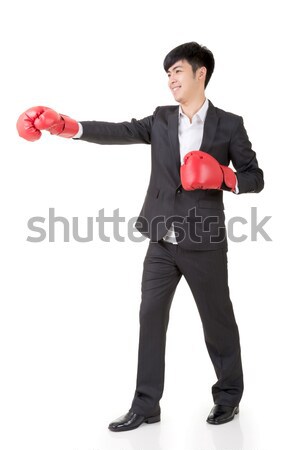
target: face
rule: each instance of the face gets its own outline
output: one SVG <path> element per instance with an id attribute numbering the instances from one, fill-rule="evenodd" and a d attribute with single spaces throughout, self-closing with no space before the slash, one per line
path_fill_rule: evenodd
<path id="1" fill-rule="evenodd" d="M 199 91 L 204 91 L 204 83 L 206 72 L 206 68 L 204 67 L 198 68 L 195 75 L 192 70 L 192 66 L 185 60 L 179 60 L 169 68 L 167 72 L 168 80 L 168 85 L 176 101 L 183 104 L 189 101 L 198 96 Z"/>

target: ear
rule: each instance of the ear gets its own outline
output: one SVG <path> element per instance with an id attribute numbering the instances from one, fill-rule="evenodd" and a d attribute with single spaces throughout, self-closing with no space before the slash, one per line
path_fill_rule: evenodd
<path id="1" fill-rule="evenodd" d="M 198 72 L 197 76 L 198 80 L 201 79 L 203 79 L 204 80 L 206 76 L 207 71 L 206 67 L 203 66 L 203 67 L 198 68 L 197 71 Z"/>

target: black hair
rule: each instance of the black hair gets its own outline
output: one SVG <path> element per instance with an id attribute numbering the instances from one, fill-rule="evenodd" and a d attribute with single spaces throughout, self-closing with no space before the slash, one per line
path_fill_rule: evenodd
<path id="1" fill-rule="evenodd" d="M 169 68 L 179 60 L 185 60 L 191 65 L 194 74 L 199 67 L 206 67 L 207 71 L 205 81 L 205 87 L 207 86 L 210 79 L 214 70 L 215 62 L 214 57 L 212 53 L 207 47 L 199 45 L 197 42 L 189 42 L 178 46 L 169 52 L 166 56 L 163 63 L 164 69 L 167 72 Z"/>

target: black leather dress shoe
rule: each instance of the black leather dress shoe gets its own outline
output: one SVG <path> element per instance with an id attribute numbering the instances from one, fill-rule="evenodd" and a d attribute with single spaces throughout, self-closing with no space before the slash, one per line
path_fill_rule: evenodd
<path id="1" fill-rule="evenodd" d="M 232 420 L 233 420 L 234 416 L 239 413 L 239 408 L 238 406 L 232 407 L 234 406 L 228 406 L 215 404 L 210 413 L 207 419 L 207 422 L 211 424 L 215 424 L 216 425 L 226 423 Z"/>
<path id="2" fill-rule="evenodd" d="M 144 422 L 149 424 L 151 423 L 155 423 L 160 421 L 160 413 L 155 415 L 147 416 L 140 415 L 132 411 L 128 411 L 125 415 L 121 416 L 114 421 L 109 424 L 108 428 L 112 431 L 126 431 L 134 429 L 140 426 Z"/>

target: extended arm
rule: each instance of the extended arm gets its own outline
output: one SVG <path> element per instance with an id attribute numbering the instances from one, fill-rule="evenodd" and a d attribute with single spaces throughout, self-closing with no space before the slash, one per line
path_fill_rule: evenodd
<path id="1" fill-rule="evenodd" d="M 151 144 L 151 133 L 154 116 L 158 108 L 157 107 L 153 115 L 144 118 L 140 120 L 133 119 L 129 122 L 118 122 L 120 123 L 97 121 L 84 121 L 79 123 L 67 116 L 58 113 L 50 108 L 41 106 L 37 106 L 29 109 L 21 114 L 17 122 L 17 129 L 20 136 L 29 141 L 37 141 L 42 135 L 41 130 L 49 131 L 52 135 L 57 135 L 61 137 L 79 139 L 99 144 L 133 144 L 142 143 Z M 81 136 L 80 131 L 81 127 L 83 132 Z"/>
<path id="2" fill-rule="evenodd" d="M 130 122 L 126 121 L 117 123 L 100 121 L 86 121 L 80 122 L 83 129 L 83 133 L 79 139 L 94 143 L 109 145 L 115 144 L 119 145 L 143 143 L 150 144 L 151 142 L 151 132 L 153 120 L 157 109 L 157 107 L 153 115 L 146 117 L 140 120 L 133 118 Z"/>

